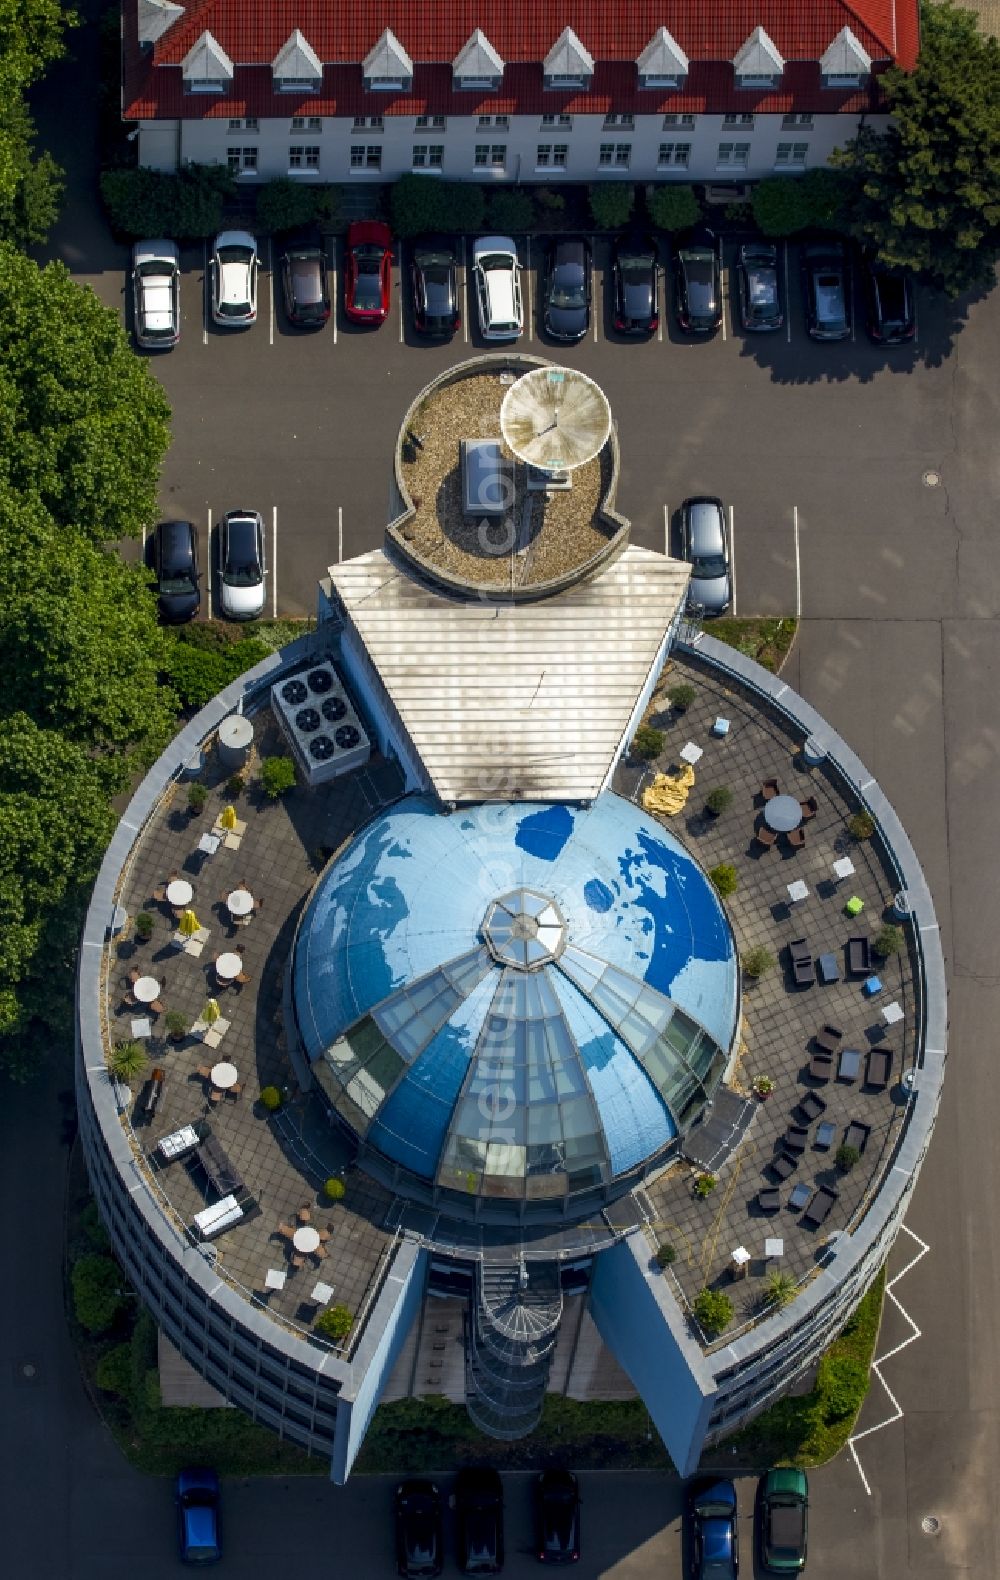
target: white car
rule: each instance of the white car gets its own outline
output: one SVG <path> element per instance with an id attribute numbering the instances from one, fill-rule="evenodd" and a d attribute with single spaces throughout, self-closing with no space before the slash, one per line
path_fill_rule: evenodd
<path id="1" fill-rule="evenodd" d="M 519 263 L 515 243 L 511 237 L 489 236 L 477 240 L 473 246 L 473 273 L 481 334 L 486 340 L 515 340 L 521 334 L 523 327 L 523 310 Z"/>
<path id="2" fill-rule="evenodd" d="M 234 619 L 252 619 L 264 611 L 266 569 L 263 520 L 258 511 L 232 510 L 223 517 L 219 530 L 220 607 L 223 614 Z"/>
<path id="3" fill-rule="evenodd" d="M 255 238 L 249 232 L 232 230 L 218 233 L 213 244 L 211 262 L 212 317 L 215 323 L 224 327 L 244 327 L 254 323 L 257 315 L 257 277 L 259 262 Z"/>
<path id="4" fill-rule="evenodd" d="M 178 343 L 180 332 L 179 303 L 179 252 L 175 243 L 165 238 L 138 242 L 133 248 L 132 262 L 133 319 L 136 342 L 143 347 L 169 349 Z"/>

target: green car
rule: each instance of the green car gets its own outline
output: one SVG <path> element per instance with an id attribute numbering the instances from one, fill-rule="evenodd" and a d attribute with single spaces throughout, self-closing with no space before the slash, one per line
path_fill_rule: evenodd
<path id="1" fill-rule="evenodd" d="M 807 1552 L 808 1504 L 808 1483 L 804 1472 L 793 1467 L 770 1470 L 763 1479 L 759 1490 L 759 1555 L 761 1566 L 770 1572 L 788 1575 L 801 1572 L 805 1567 Z"/>

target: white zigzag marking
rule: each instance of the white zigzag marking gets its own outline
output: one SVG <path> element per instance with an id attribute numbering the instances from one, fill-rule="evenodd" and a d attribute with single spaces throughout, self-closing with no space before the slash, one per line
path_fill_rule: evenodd
<path id="1" fill-rule="evenodd" d="M 871 1497 L 871 1489 L 861 1464 L 854 1444 L 901 1419 L 905 1413 L 886 1381 L 881 1369 L 884 1364 L 921 1336 L 921 1330 L 893 1292 L 894 1286 L 929 1252 L 930 1246 L 922 1240 L 903 1223 L 900 1227 L 920 1248 L 911 1259 L 886 1285 L 885 1294 L 894 1304 L 911 1329 L 910 1334 L 890 1351 L 874 1360 L 871 1368 L 887 1395 L 894 1412 L 881 1421 L 848 1438 L 848 1445 L 867 1495 Z"/>

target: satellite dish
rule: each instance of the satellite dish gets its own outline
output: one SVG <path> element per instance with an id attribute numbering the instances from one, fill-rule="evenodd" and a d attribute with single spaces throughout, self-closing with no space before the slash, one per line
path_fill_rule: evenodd
<path id="1" fill-rule="evenodd" d="M 548 472 L 566 472 L 581 466 L 596 456 L 607 441 L 611 426 L 610 403 L 596 382 L 572 368 L 541 367 L 524 374 L 508 390 L 501 405 L 500 424 L 504 440 L 516 457 L 533 467 Z"/>

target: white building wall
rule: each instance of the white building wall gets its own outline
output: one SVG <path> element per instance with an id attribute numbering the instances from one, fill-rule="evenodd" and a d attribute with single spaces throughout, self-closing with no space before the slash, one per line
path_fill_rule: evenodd
<path id="1" fill-rule="evenodd" d="M 604 179 L 702 181 L 756 179 L 784 170 L 825 166 L 833 149 L 844 144 L 858 131 L 858 115 L 815 115 L 811 127 L 785 126 L 782 115 L 757 115 L 753 127 L 726 126 L 723 115 L 698 115 L 693 126 L 675 125 L 659 115 L 636 115 L 633 128 L 606 125 L 604 116 L 575 115 L 570 127 L 544 126 L 540 116 L 510 116 L 507 129 L 480 126 L 478 116 L 450 116 L 444 128 L 416 127 L 416 117 L 385 117 L 382 130 L 355 130 L 349 117 L 321 118 L 321 128 L 291 131 L 291 118 L 261 120 L 255 130 L 220 119 L 140 123 L 140 163 L 159 169 L 175 168 L 174 162 L 225 163 L 228 148 L 256 149 L 256 170 L 244 172 L 240 179 L 253 182 L 291 174 L 299 179 L 342 183 L 392 180 L 412 169 L 415 146 L 443 147 L 441 174 L 449 179 L 533 183 Z M 289 164 L 292 145 L 320 149 L 317 169 L 293 169 Z M 660 164 L 660 144 L 691 144 L 687 164 Z M 539 147 L 567 145 L 566 166 L 538 165 Z M 475 165 L 477 144 L 505 150 L 503 167 Z M 601 144 L 628 149 L 628 165 L 601 166 Z M 351 149 L 379 149 L 379 166 L 351 166 Z M 779 143 L 793 145 L 796 161 L 778 162 Z M 877 130 L 886 123 L 887 117 L 868 117 L 867 124 Z M 734 154 L 736 145 L 748 144 L 745 164 Z M 735 145 L 728 157 L 719 151 L 725 143 Z"/>

